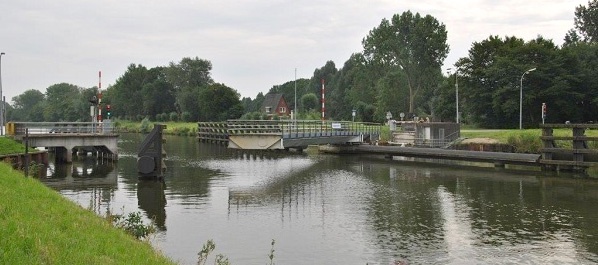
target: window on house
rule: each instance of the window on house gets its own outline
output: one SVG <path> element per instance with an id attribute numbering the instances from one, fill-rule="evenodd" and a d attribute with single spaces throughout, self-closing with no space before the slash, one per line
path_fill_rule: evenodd
<path id="1" fill-rule="evenodd" d="M 279 113 L 286 113 L 286 108 L 284 107 L 280 107 L 280 109 Z"/>
<path id="2" fill-rule="evenodd" d="M 271 107 L 265 107 L 265 112 L 267 113 L 271 113 Z"/>

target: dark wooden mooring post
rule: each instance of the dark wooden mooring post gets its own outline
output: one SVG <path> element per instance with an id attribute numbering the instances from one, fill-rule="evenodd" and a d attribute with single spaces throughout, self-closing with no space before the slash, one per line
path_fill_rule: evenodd
<path id="1" fill-rule="evenodd" d="M 598 165 L 596 157 L 598 150 L 589 148 L 586 141 L 598 141 L 598 137 L 589 137 L 584 134 L 588 128 L 598 128 L 598 125 L 594 124 L 541 124 L 542 134 L 541 139 L 543 143 L 543 147 L 541 151 L 542 155 L 540 162 L 543 170 L 570 170 L 578 172 L 585 172 L 589 167 Z M 572 136 L 553 136 L 553 128 L 567 128 L 572 130 Z M 573 141 L 571 148 L 556 147 L 555 140 Z"/>
<path id="2" fill-rule="evenodd" d="M 155 124 L 153 129 L 144 140 L 141 145 L 139 150 L 137 163 L 139 176 L 142 178 L 149 177 L 158 178 L 162 178 L 163 175 L 166 168 L 165 164 L 163 160 L 163 156 L 165 153 L 162 147 L 162 132 L 166 127 L 166 125 L 159 124 Z"/>

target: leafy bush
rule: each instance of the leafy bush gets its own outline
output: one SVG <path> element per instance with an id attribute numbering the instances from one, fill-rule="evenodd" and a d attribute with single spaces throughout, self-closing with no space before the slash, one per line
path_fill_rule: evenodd
<path id="1" fill-rule="evenodd" d="M 244 120 L 258 120 L 262 119 L 261 115 L 263 114 L 255 110 L 255 112 L 252 112 L 246 113 L 239 119 Z"/>
<path id="2" fill-rule="evenodd" d="M 190 128 L 186 127 L 178 127 L 173 129 L 173 134 L 181 136 L 188 136 L 193 135 L 189 132 L 193 131 Z"/>
<path id="3" fill-rule="evenodd" d="M 191 122 L 192 116 L 190 112 L 183 112 L 181 116 L 182 121 L 187 122 Z"/>
<path id="4" fill-rule="evenodd" d="M 538 153 L 542 147 L 542 142 L 538 135 L 534 133 L 528 132 L 523 132 L 525 133 L 513 134 L 509 135 L 508 140 L 507 138 L 507 143 L 513 146 L 516 153 Z"/>
<path id="5" fill-rule="evenodd" d="M 174 112 L 171 112 L 169 115 L 169 119 L 170 121 L 174 121 L 175 122 L 179 120 L 179 118 L 178 113 Z"/>
<path id="6" fill-rule="evenodd" d="M 141 121 L 140 132 L 143 133 L 149 133 L 152 128 L 149 127 L 151 127 L 151 123 L 149 119 L 146 117 Z"/>
<path id="7" fill-rule="evenodd" d="M 152 224 L 145 225 L 141 217 L 140 212 L 129 213 L 126 217 L 123 215 L 113 215 L 109 216 L 112 222 L 116 227 L 124 230 L 128 233 L 134 236 L 138 239 L 142 239 L 147 237 L 152 234 L 155 233 L 156 229 L 154 225 Z"/>

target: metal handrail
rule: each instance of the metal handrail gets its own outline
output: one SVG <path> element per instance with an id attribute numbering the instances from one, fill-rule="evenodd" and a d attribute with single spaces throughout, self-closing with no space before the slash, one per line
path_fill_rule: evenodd
<path id="1" fill-rule="evenodd" d="M 7 125 L 7 135 L 12 135 L 16 136 L 21 135 L 25 135 L 27 128 L 29 134 L 70 134 L 74 133 L 83 134 L 110 134 L 114 132 L 114 124 L 110 122 L 9 122 Z"/>

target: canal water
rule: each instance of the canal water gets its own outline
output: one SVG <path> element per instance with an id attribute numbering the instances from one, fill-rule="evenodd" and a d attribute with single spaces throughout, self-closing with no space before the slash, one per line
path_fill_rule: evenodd
<path id="1" fill-rule="evenodd" d="M 228 257 L 232 264 L 271 264 L 268 256 L 273 247 L 274 264 L 392 264 L 400 261 L 412 264 L 589 264 L 598 263 L 598 181 L 562 176 L 543 175 L 539 172 L 498 170 L 487 168 L 426 164 L 386 159 L 376 156 L 343 156 L 312 153 L 292 154 L 281 152 L 241 153 L 218 145 L 198 143 L 194 137 L 165 136 L 167 174 L 163 182 L 138 180 L 136 166 L 137 150 L 144 136 L 137 134 L 122 134 L 119 143 L 120 158 L 117 163 L 99 162 L 92 158 L 80 158 L 71 165 L 49 166 L 44 182 L 78 204 L 101 215 L 141 212 L 147 222 L 153 220 L 159 230 L 150 240 L 157 249 L 181 264 L 197 264 L 197 254 L 209 239 L 217 245 L 209 265 L 217 253 Z"/>

